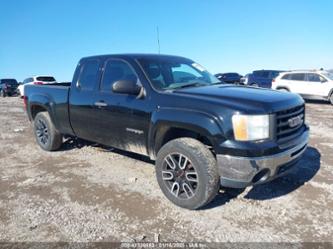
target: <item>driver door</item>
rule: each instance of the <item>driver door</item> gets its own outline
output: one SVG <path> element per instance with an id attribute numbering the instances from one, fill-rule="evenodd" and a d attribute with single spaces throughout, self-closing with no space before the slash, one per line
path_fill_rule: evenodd
<path id="1" fill-rule="evenodd" d="M 138 77 L 133 69 L 126 61 L 118 59 L 109 59 L 104 64 L 103 71 L 104 71 L 99 88 L 94 98 L 94 122 L 98 124 L 95 131 L 98 135 L 99 143 L 125 150 L 142 154 L 147 154 L 146 145 L 146 138 L 148 131 L 150 117 L 147 111 L 148 99 L 137 99 L 136 95 L 116 93 L 112 91 L 112 85 L 119 80 L 132 80 L 138 82 Z"/>

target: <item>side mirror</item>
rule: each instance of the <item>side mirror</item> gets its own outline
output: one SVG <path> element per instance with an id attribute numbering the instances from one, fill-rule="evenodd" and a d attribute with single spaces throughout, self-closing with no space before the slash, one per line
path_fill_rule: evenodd
<path id="1" fill-rule="evenodd" d="M 135 81 L 129 80 L 120 80 L 113 83 L 112 87 L 112 91 L 116 93 L 134 95 L 138 95 L 140 94 L 142 90 L 142 86 L 137 85 Z"/>

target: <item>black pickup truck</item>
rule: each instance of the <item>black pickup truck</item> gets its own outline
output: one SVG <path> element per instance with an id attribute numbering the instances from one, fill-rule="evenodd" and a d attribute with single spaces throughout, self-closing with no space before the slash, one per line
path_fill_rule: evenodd
<path id="1" fill-rule="evenodd" d="M 189 59 L 175 56 L 135 54 L 123 54 L 86 57 L 80 60 L 70 84 L 42 85 L 27 85 L 25 103 L 29 119 L 33 121 L 36 140 L 42 149 L 52 151 L 60 148 L 65 137 L 76 137 L 124 150 L 149 156 L 156 164 L 156 175 L 160 188 L 167 198 L 177 205 L 189 209 L 197 209 L 205 205 L 213 199 L 221 186 L 233 188 L 241 188 L 269 181 L 284 174 L 298 162 L 307 147 L 309 133 L 309 129 L 305 122 L 305 106 L 302 98 L 294 94 L 246 86 L 223 84 L 200 65 Z"/>

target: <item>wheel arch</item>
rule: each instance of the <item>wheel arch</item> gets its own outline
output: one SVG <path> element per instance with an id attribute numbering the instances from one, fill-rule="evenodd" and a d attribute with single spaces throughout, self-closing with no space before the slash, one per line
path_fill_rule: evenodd
<path id="1" fill-rule="evenodd" d="M 328 98 L 330 98 L 333 94 L 333 88 L 329 91 Z"/>
<path id="2" fill-rule="evenodd" d="M 56 120 L 54 111 L 52 107 L 54 105 L 47 96 L 41 95 L 33 95 L 28 98 L 28 105 L 27 107 L 29 120 L 32 121 L 35 119 L 36 115 L 40 112 L 48 112 L 49 115 L 52 122 L 57 129 L 58 129 L 58 125 L 57 120 Z"/>
<path id="3" fill-rule="evenodd" d="M 290 88 L 288 86 L 280 85 L 282 86 L 277 86 L 276 89 L 277 90 L 285 89 L 290 92 Z"/>
<path id="4" fill-rule="evenodd" d="M 148 151 L 151 158 L 155 159 L 158 152 L 163 146 L 170 141 L 178 138 L 187 137 L 193 138 L 208 146 L 213 152 L 218 143 L 224 137 L 222 129 L 213 116 L 198 112 L 189 112 L 182 110 L 166 110 L 165 112 L 161 111 L 157 113 L 153 114 L 152 123 L 148 138 Z"/>

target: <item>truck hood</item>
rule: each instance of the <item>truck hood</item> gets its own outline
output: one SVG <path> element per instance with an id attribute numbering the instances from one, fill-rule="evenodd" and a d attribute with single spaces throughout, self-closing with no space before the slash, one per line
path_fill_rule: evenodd
<path id="1" fill-rule="evenodd" d="M 261 88 L 245 86 L 233 85 L 219 85 L 199 87 L 187 88 L 175 90 L 174 93 L 187 96 L 204 100 L 211 102 L 215 102 L 223 106 L 232 108 L 241 112 L 243 111 L 249 113 L 271 113 L 287 109 L 304 103 L 303 99 L 299 95 L 291 93 Z"/>

